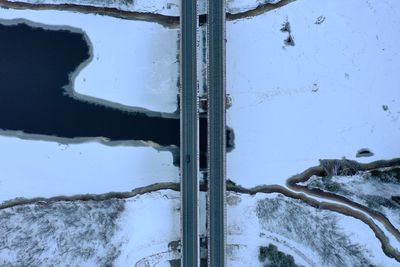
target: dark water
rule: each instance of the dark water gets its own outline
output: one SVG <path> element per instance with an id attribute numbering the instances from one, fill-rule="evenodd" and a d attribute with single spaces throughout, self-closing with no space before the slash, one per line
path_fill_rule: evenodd
<path id="1" fill-rule="evenodd" d="M 31 27 L 25 24 L 6 26 L 0 24 L 0 129 L 7 130 L 20 130 L 26 133 L 61 137 L 65 138 L 92 137 L 106 137 L 113 141 L 137 140 L 152 141 L 162 146 L 179 145 L 180 124 L 178 115 L 174 118 L 164 118 L 160 116 L 150 116 L 140 112 L 130 112 L 119 109 L 87 102 L 69 96 L 62 87 L 69 84 L 68 75 L 75 70 L 83 62 L 89 58 L 89 46 L 82 34 L 64 30 L 47 30 Z M 201 166 L 205 168 L 205 160 L 207 124 L 206 118 L 201 118 L 200 125 Z"/>

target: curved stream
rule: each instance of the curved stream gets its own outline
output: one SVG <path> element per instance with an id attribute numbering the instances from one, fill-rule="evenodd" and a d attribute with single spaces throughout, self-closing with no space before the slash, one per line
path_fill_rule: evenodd
<path id="1" fill-rule="evenodd" d="M 323 202 L 314 199 L 307 196 L 305 190 L 297 191 L 293 191 L 285 187 L 278 185 L 264 185 L 251 188 L 246 188 L 227 182 L 227 191 L 244 194 L 254 195 L 258 193 L 279 193 L 289 198 L 302 201 L 302 202 L 315 208 L 327 210 L 339 213 L 360 220 L 368 226 L 374 233 L 376 237 L 380 242 L 383 251 L 388 257 L 393 258 L 400 263 L 400 252 L 392 246 L 385 234 L 366 213 L 373 217 L 372 213 L 365 212 L 364 210 L 359 211 L 352 208 L 346 203 L 340 204 L 335 203 Z M 160 190 L 167 190 L 180 191 L 180 183 L 157 183 L 150 185 L 135 189 L 130 192 L 125 192 L 111 193 L 96 195 L 92 194 L 71 196 L 58 196 L 50 198 L 17 199 L 1 204 L 0 209 L 6 209 L 16 206 L 37 203 L 51 203 L 61 201 L 78 201 L 97 200 L 97 201 L 115 198 L 123 199 Z M 294 183 L 306 180 L 313 175 L 320 175 L 324 172 L 323 167 L 319 166 L 310 168 L 301 174 L 288 179 L 288 183 Z M 369 170 L 373 169 L 400 165 L 400 159 L 395 159 L 390 161 L 378 161 L 367 164 L 360 164 L 364 170 Z M 380 221 L 389 230 L 391 223 L 385 216 L 386 220 Z M 204 192 L 207 191 L 208 184 L 202 183 L 199 189 Z M 322 193 L 319 197 L 341 202 L 341 198 L 327 198 Z"/>

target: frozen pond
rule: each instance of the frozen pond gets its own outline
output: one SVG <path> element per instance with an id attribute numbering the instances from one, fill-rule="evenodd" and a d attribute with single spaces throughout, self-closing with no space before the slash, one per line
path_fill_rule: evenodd
<path id="1" fill-rule="evenodd" d="M 109 103 L 104 103 L 99 99 L 93 98 L 89 100 L 76 95 L 71 85 L 71 80 L 91 59 L 90 39 L 81 31 L 73 28 L 63 29 L 47 29 L 22 23 L 6 21 L 6 25 L 0 25 L 0 34 L 2 41 L 0 45 L 1 51 L 8 51 L 3 55 L 0 67 L 0 82 L 1 86 L 0 95 L 0 129 L 7 131 L 19 131 L 25 134 L 45 136 L 53 138 L 101 138 L 106 141 L 128 141 L 135 140 L 148 142 L 162 146 L 179 146 L 179 134 L 180 128 L 179 113 L 163 113 L 146 111 L 137 106 L 138 111 L 126 110 L 117 105 Z M 206 118 L 202 117 L 200 121 L 201 135 L 201 166 L 205 168 L 206 138 Z"/>
<path id="2" fill-rule="evenodd" d="M 83 33 L 74 32 L 65 30 L 47 30 L 40 28 L 34 28 L 24 24 L 16 25 L 0 25 L 0 33 L 1 39 L 0 48 L 3 53 L 0 66 L 0 82 L 1 86 L 0 95 L 0 128 L 4 130 L 22 131 L 29 134 L 36 134 L 68 138 L 91 137 L 104 137 L 112 141 L 131 140 L 151 141 L 164 146 L 179 145 L 179 125 L 178 114 L 173 118 L 167 118 L 151 114 L 150 116 L 142 112 L 130 112 L 107 105 L 102 105 L 95 102 L 85 101 L 74 96 L 70 88 L 70 81 L 71 73 L 75 72 L 81 64 L 90 58 L 90 47 Z"/>

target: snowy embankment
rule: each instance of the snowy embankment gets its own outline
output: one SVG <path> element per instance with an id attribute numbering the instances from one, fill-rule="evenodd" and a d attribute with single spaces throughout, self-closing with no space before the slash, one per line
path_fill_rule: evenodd
<path id="1" fill-rule="evenodd" d="M 116 8 L 125 11 L 145 13 L 151 13 L 169 16 L 179 16 L 180 12 L 180 0 L 136 0 L 132 1 L 120 0 L 7 0 L 11 2 L 22 2 L 36 4 L 53 4 L 58 5 L 63 4 L 84 5 L 97 7 Z M 254 9 L 261 5 L 268 4 L 274 4 L 279 2 L 282 0 L 227 0 L 226 3 L 227 12 L 234 14 Z M 199 13 L 204 15 L 206 7 L 206 0 L 200 0 L 198 3 Z"/>
<path id="2" fill-rule="evenodd" d="M 397 74 L 400 64 L 397 42 L 400 37 L 399 17 L 400 5 L 399 1 L 369 1 L 359 0 L 343 2 L 339 1 L 298 0 L 283 7 L 255 17 L 227 23 L 227 90 L 233 98 L 233 106 L 228 112 L 228 123 L 235 131 L 235 148 L 228 156 L 228 178 L 246 187 L 262 184 L 284 184 L 286 179 L 312 166 L 318 165 L 318 159 L 345 157 L 363 162 L 400 157 L 400 78 Z M 374 155 L 368 158 L 356 158 L 357 151 L 367 147 Z"/>
<path id="3" fill-rule="evenodd" d="M 125 211 L 119 219 L 118 224 L 120 229 L 113 238 L 113 242 L 121 244 L 121 253 L 114 263 L 115 266 L 133 266 L 139 261 L 144 262 L 148 260 L 151 262 L 155 260 L 160 261 L 170 260 L 176 257 L 169 249 L 169 244 L 180 239 L 180 193 L 168 190 L 163 190 L 152 193 L 139 196 L 126 200 Z M 155 257 L 152 255 L 159 255 Z"/>
<path id="4" fill-rule="evenodd" d="M 8 0 L 11 2 L 22 2 L 36 4 L 51 4 L 58 5 L 62 4 L 79 5 L 83 5 L 97 7 L 114 8 L 125 11 L 137 12 L 146 13 L 152 13 L 164 15 L 169 16 L 179 16 L 180 8 L 180 0 L 136 0 L 132 1 L 120 0 Z"/>
<path id="5" fill-rule="evenodd" d="M 101 266 L 113 265 L 118 266 L 144 266 L 161 264 L 179 258 L 179 244 L 175 242 L 180 238 L 180 199 L 179 192 L 163 190 L 122 200 L 115 199 L 100 201 L 40 203 L 20 206 L 0 210 L 0 236 L 7 237 L 0 240 L 0 262 L 3 266 L 11 263 L 23 265 L 31 264 L 44 266 L 64 264 L 83 264 Z M 260 247 L 267 247 L 272 244 L 285 254 L 293 256 L 296 264 L 307 266 L 366 266 L 370 264 L 377 266 L 399 266 L 396 262 L 383 254 L 379 242 L 367 226 L 359 220 L 328 211 L 313 208 L 279 194 L 258 194 L 254 196 L 228 192 L 227 232 L 228 236 L 228 266 L 260 266 Z M 202 220 L 201 234 L 205 234 L 205 222 Z"/>
<path id="6" fill-rule="evenodd" d="M 120 254 L 119 249 L 121 243 L 111 242 L 118 229 L 117 220 L 124 211 L 124 200 L 108 200 L 99 202 L 95 201 L 83 202 L 58 202 L 50 205 L 44 204 L 38 204 L 19 206 L 8 209 L 0 210 L 0 266 L 111 266 L 116 257 Z"/>
<path id="7" fill-rule="evenodd" d="M 125 199 L 113 199 L 102 201 L 84 201 L 44 203 L 17 206 L 0 210 L 0 236 L 5 238 L 0 238 L 0 266 L 24 266 L 28 265 L 43 266 L 62 265 L 83 266 L 157 266 L 179 258 L 180 220 L 180 193 L 169 190 L 162 190 Z M 205 221 L 202 219 L 201 234 L 205 236 Z M 204 193 L 200 205 L 204 205 Z"/>
<path id="8" fill-rule="evenodd" d="M 226 4 L 227 12 L 234 14 L 244 12 L 255 9 L 260 6 L 262 6 L 268 4 L 276 4 L 282 1 L 283 0 L 226 0 Z"/>
<path id="9" fill-rule="evenodd" d="M 388 170 L 384 171 L 365 172 L 350 176 L 339 176 L 325 177 L 325 178 L 314 176 L 304 184 L 309 188 L 316 188 L 345 197 L 355 202 L 381 213 L 398 229 L 400 229 L 400 183 L 399 178 L 394 176 L 395 171 L 391 172 Z"/>
<path id="10" fill-rule="evenodd" d="M 144 258 L 152 259 L 151 255 L 157 255 L 157 261 L 174 259 L 175 255 L 169 247 L 169 243 L 179 239 L 180 224 L 179 219 L 179 193 L 168 191 L 160 191 L 123 200 L 110 199 L 105 201 L 65 202 L 58 202 L 49 204 L 41 203 L 21 206 L 0 210 L 0 266 L 7 266 L 128 266 L 134 266 L 139 261 Z"/>
<path id="11" fill-rule="evenodd" d="M 259 257 L 260 246 L 266 247 L 270 244 L 274 245 L 281 251 L 294 257 L 296 264 L 307 266 L 367 266 L 371 263 L 375 266 L 399 266 L 398 262 L 387 257 L 381 249 L 381 245 L 367 225 L 357 219 L 328 211 L 314 208 L 306 205 L 300 201 L 291 199 L 279 194 L 259 194 L 252 196 L 234 193 L 229 193 L 227 198 L 228 204 L 228 246 L 233 246 L 232 250 L 235 260 L 229 264 L 236 267 L 240 263 L 246 266 L 260 266 Z"/>
<path id="12" fill-rule="evenodd" d="M 179 169 L 172 164 L 172 154 L 168 152 L 159 152 L 152 148 L 148 147 L 114 146 L 108 146 L 95 142 L 90 142 L 82 144 L 60 144 L 55 142 L 23 140 L 13 137 L 0 136 L 0 146 L 2 151 L 0 158 L 2 164 L 0 176 L 0 203 L 19 197 L 29 198 L 40 197 L 49 197 L 61 195 L 90 194 L 98 194 L 110 192 L 126 192 L 138 187 L 160 182 L 179 181 Z"/>

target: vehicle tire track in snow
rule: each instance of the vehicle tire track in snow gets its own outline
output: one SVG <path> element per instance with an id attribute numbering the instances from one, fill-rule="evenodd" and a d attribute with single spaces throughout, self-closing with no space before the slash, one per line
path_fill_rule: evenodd
<path id="1" fill-rule="evenodd" d="M 309 188 L 306 186 L 299 185 L 299 183 L 307 182 L 314 175 L 322 177 L 326 177 L 328 175 L 325 169 L 322 164 L 318 166 L 310 168 L 302 173 L 294 176 L 287 180 L 287 187 L 294 191 L 305 193 L 309 195 L 315 196 L 329 200 L 336 201 L 351 207 L 362 211 L 366 213 L 383 224 L 388 231 L 400 242 L 400 234 L 399 230 L 395 227 L 385 215 L 375 210 L 369 208 L 363 205 L 353 201 L 343 196 L 337 195 L 333 193 L 327 192 L 320 189 Z M 326 161 L 335 162 L 339 164 L 342 162 L 349 163 L 354 166 L 357 166 L 357 171 L 367 171 L 380 168 L 399 166 L 400 164 L 400 159 L 394 159 L 392 160 L 384 160 L 363 164 L 354 161 L 344 160 L 324 160 Z"/>

